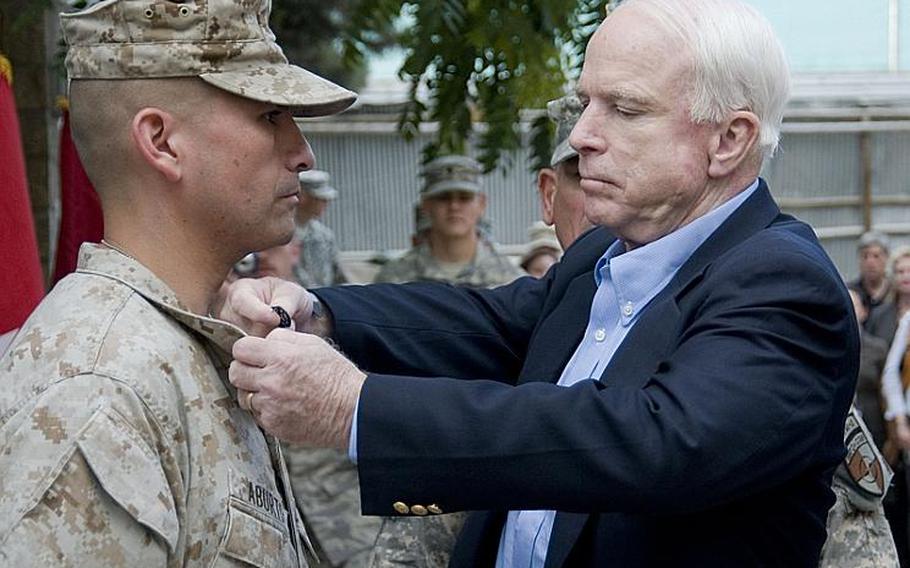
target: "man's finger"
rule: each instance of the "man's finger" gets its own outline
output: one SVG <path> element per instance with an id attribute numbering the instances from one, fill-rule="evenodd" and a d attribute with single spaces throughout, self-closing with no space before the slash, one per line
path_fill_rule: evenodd
<path id="1" fill-rule="evenodd" d="M 272 327 L 278 326 L 280 318 L 262 298 L 256 293 L 252 287 L 245 287 L 234 294 L 230 299 L 230 306 L 236 314 L 254 323 Z M 264 282 L 255 285 L 267 285 Z"/>
<path id="2" fill-rule="evenodd" d="M 298 344 L 302 342 L 308 334 L 301 333 L 285 328 L 275 328 L 267 334 L 265 340 L 268 341 L 276 341 L 286 343 L 293 343 Z"/>
<path id="3" fill-rule="evenodd" d="M 307 319 L 310 315 L 311 310 L 309 298 L 309 294 L 303 288 L 292 283 L 284 282 L 276 284 L 273 288 L 270 303 L 273 306 L 278 306 L 286 310 L 293 320 Z"/>
<path id="4" fill-rule="evenodd" d="M 251 336 L 247 336 L 237 340 L 234 344 L 232 350 L 232 354 L 235 360 L 253 367 L 264 367 L 269 361 L 269 356 L 270 348 L 268 343 L 265 339 Z"/>
<path id="5" fill-rule="evenodd" d="M 235 359 L 230 365 L 228 372 L 229 380 L 238 390 L 238 402 L 243 408 L 244 402 L 239 399 L 243 392 L 255 392 L 259 390 L 259 381 L 256 375 L 260 368 L 249 366 Z"/>

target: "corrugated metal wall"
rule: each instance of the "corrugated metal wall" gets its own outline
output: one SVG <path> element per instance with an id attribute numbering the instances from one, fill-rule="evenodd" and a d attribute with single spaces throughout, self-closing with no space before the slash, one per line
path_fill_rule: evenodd
<path id="1" fill-rule="evenodd" d="M 910 243 L 910 219 L 907 214 L 910 198 L 910 131 L 873 131 L 868 133 L 868 159 L 864 158 L 861 131 L 842 132 L 820 124 L 815 132 L 809 123 L 785 131 L 779 153 L 762 171 L 784 210 L 810 223 L 821 237 L 826 248 L 845 277 L 852 278 L 856 272 L 855 240 L 864 229 L 865 164 L 871 167 L 872 225 L 890 233 L 897 244 Z M 423 133 L 410 143 L 403 140 L 390 125 L 320 123 L 302 126 L 317 155 L 318 167 L 331 172 L 342 197 L 328 210 L 326 221 L 335 231 L 342 251 L 394 251 L 408 248 L 413 227 L 413 209 L 419 190 L 418 172 L 421 148 L 431 135 Z M 497 170 L 483 180 L 489 196 L 488 217 L 492 220 L 494 237 L 503 245 L 520 245 L 527 241 L 527 227 L 540 217 L 533 176 L 527 169 L 527 150 L 511 156 L 512 167 L 505 174 Z"/>
<path id="2" fill-rule="evenodd" d="M 303 128 L 317 157 L 317 167 L 329 171 L 333 177 L 333 183 L 340 193 L 339 199 L 327 212 L 326 222 L 335 231 L 341 250 L 394 250 L 408 248 L 414 227 L 414 206 L 417 202 L 420 187 L 419 168 L 421 149 L 431 136 L 424 134 L 407 143 L 395 132 L 308 132 L 305 124 Z M 510 158 L 514 166 L 505 174 L 498 170 L 485 177 L 483 184 L 488 196 L 487 218 L 492 222 L 494 237 L 503 244 L 520 244 L 527 240 L 527 227 L 539 217 L 534 177 L 527 169 L 527 150 L 522 150 Z"/>

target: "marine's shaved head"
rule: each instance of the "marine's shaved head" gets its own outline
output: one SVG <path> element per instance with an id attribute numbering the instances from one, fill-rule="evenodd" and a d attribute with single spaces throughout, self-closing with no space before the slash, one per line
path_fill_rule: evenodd
<path id="1" fill-rule="evenodd" d="M 141 171 L 137 153 L 131 144 L 130 129 L 132 120 L 141 109 L 151 107 L 158 108 L 181 120 L 193 120 L 204 114 L 204 102 L 213 89 L 198 78 L 115 80 L 73 80 L 70 89 L 72 135 L 87 173 L 102 198 L 107 198 L 111 189 L 124 190 L 124 181 Z"/>

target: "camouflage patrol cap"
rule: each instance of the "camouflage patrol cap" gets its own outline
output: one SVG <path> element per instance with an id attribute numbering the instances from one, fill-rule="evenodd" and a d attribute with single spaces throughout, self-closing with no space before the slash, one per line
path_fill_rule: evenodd
<path id="1" fill-rule="evenodd" d="M 568 139 L 571 132 L 579 118 L 583 109 L 581 102 L 576 95 L 568 95 L 549 102 L 547 106 L 548 115 L 557 125 L 554 151 L 551 157 L 551 166 L 555 166 L 568 159 L 578 156 L 577 152 L 569 145 Z"/>
<path id="2" fill-rule="evenodd" d="M 437 158 L 426 164 L 420 172 L 424 179 L 424 184 L 420 192 L 421 199 L 449 192 L 460 191 L 478 193 L 482 191 L 480 181 L 482 173 L 482 167 L 480 163 L 470 157 L 459 155 L 449 155 Z"/>
<path id="3" fill-rule="evenodd" d="M 242 97 L 290 108 L 296 114 L 303 116 L 320 116 L 340 112 L 352 104 L 356 97 L 354 93 L 302 68 L 289 64 L 268 25 L 271 0 L 104 0 L 84 10 L 60 15 L 63 35 L 68 47 L 65 63 L 69 79 L 135 79 L 197 77 L 218 88 Z"/>
<path id="4" fill-rule="evenodd" d="M 319 199 L 330 200 L 334 200 L 338 195 L 338 191 L 329 184 L 330 178 L 330 173 L 320 170 L 306 170 L 298 173 L 298 179 L 302 190 Z"/>

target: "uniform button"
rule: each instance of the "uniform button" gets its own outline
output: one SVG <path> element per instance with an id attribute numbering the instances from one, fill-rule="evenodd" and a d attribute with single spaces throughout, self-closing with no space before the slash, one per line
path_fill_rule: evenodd
<path id="1" fill-rule="evenodd" d="M 595 331 L 594 337 L 597 342 L 603 342 L 606 337 L 606 333 L 604 329 L 600 328 Z"/>
<path id="2" fill-rule="evenodd" d="M 623 307 L 623 314 L 628 317 L 632 315 L 634 310 L 631 302 L 627 302 Z"/>
<path id="3" fill-rule="evenodd" d="M 421 505 L 417 504 L 410 507 L 410 512 L 418 516 L 424 516 L 428 514 L 428 509 Z"/>
<path id="4" fill-rule="evenodd" d="M 403 515 L 409 513 L 410 509 L 405 503 L 401 502 L 395 502 L 393 505 L 394 510 L 398 513 Z"/>
<path id="5" fill-rule="evenodd" d="M 427 511 L 432 514 L 436 515 L 437 514 L 442 514 L 443 512 L 441 508 L 437 505 L 436 504 L 432 504 L 427 506 Z"/>

